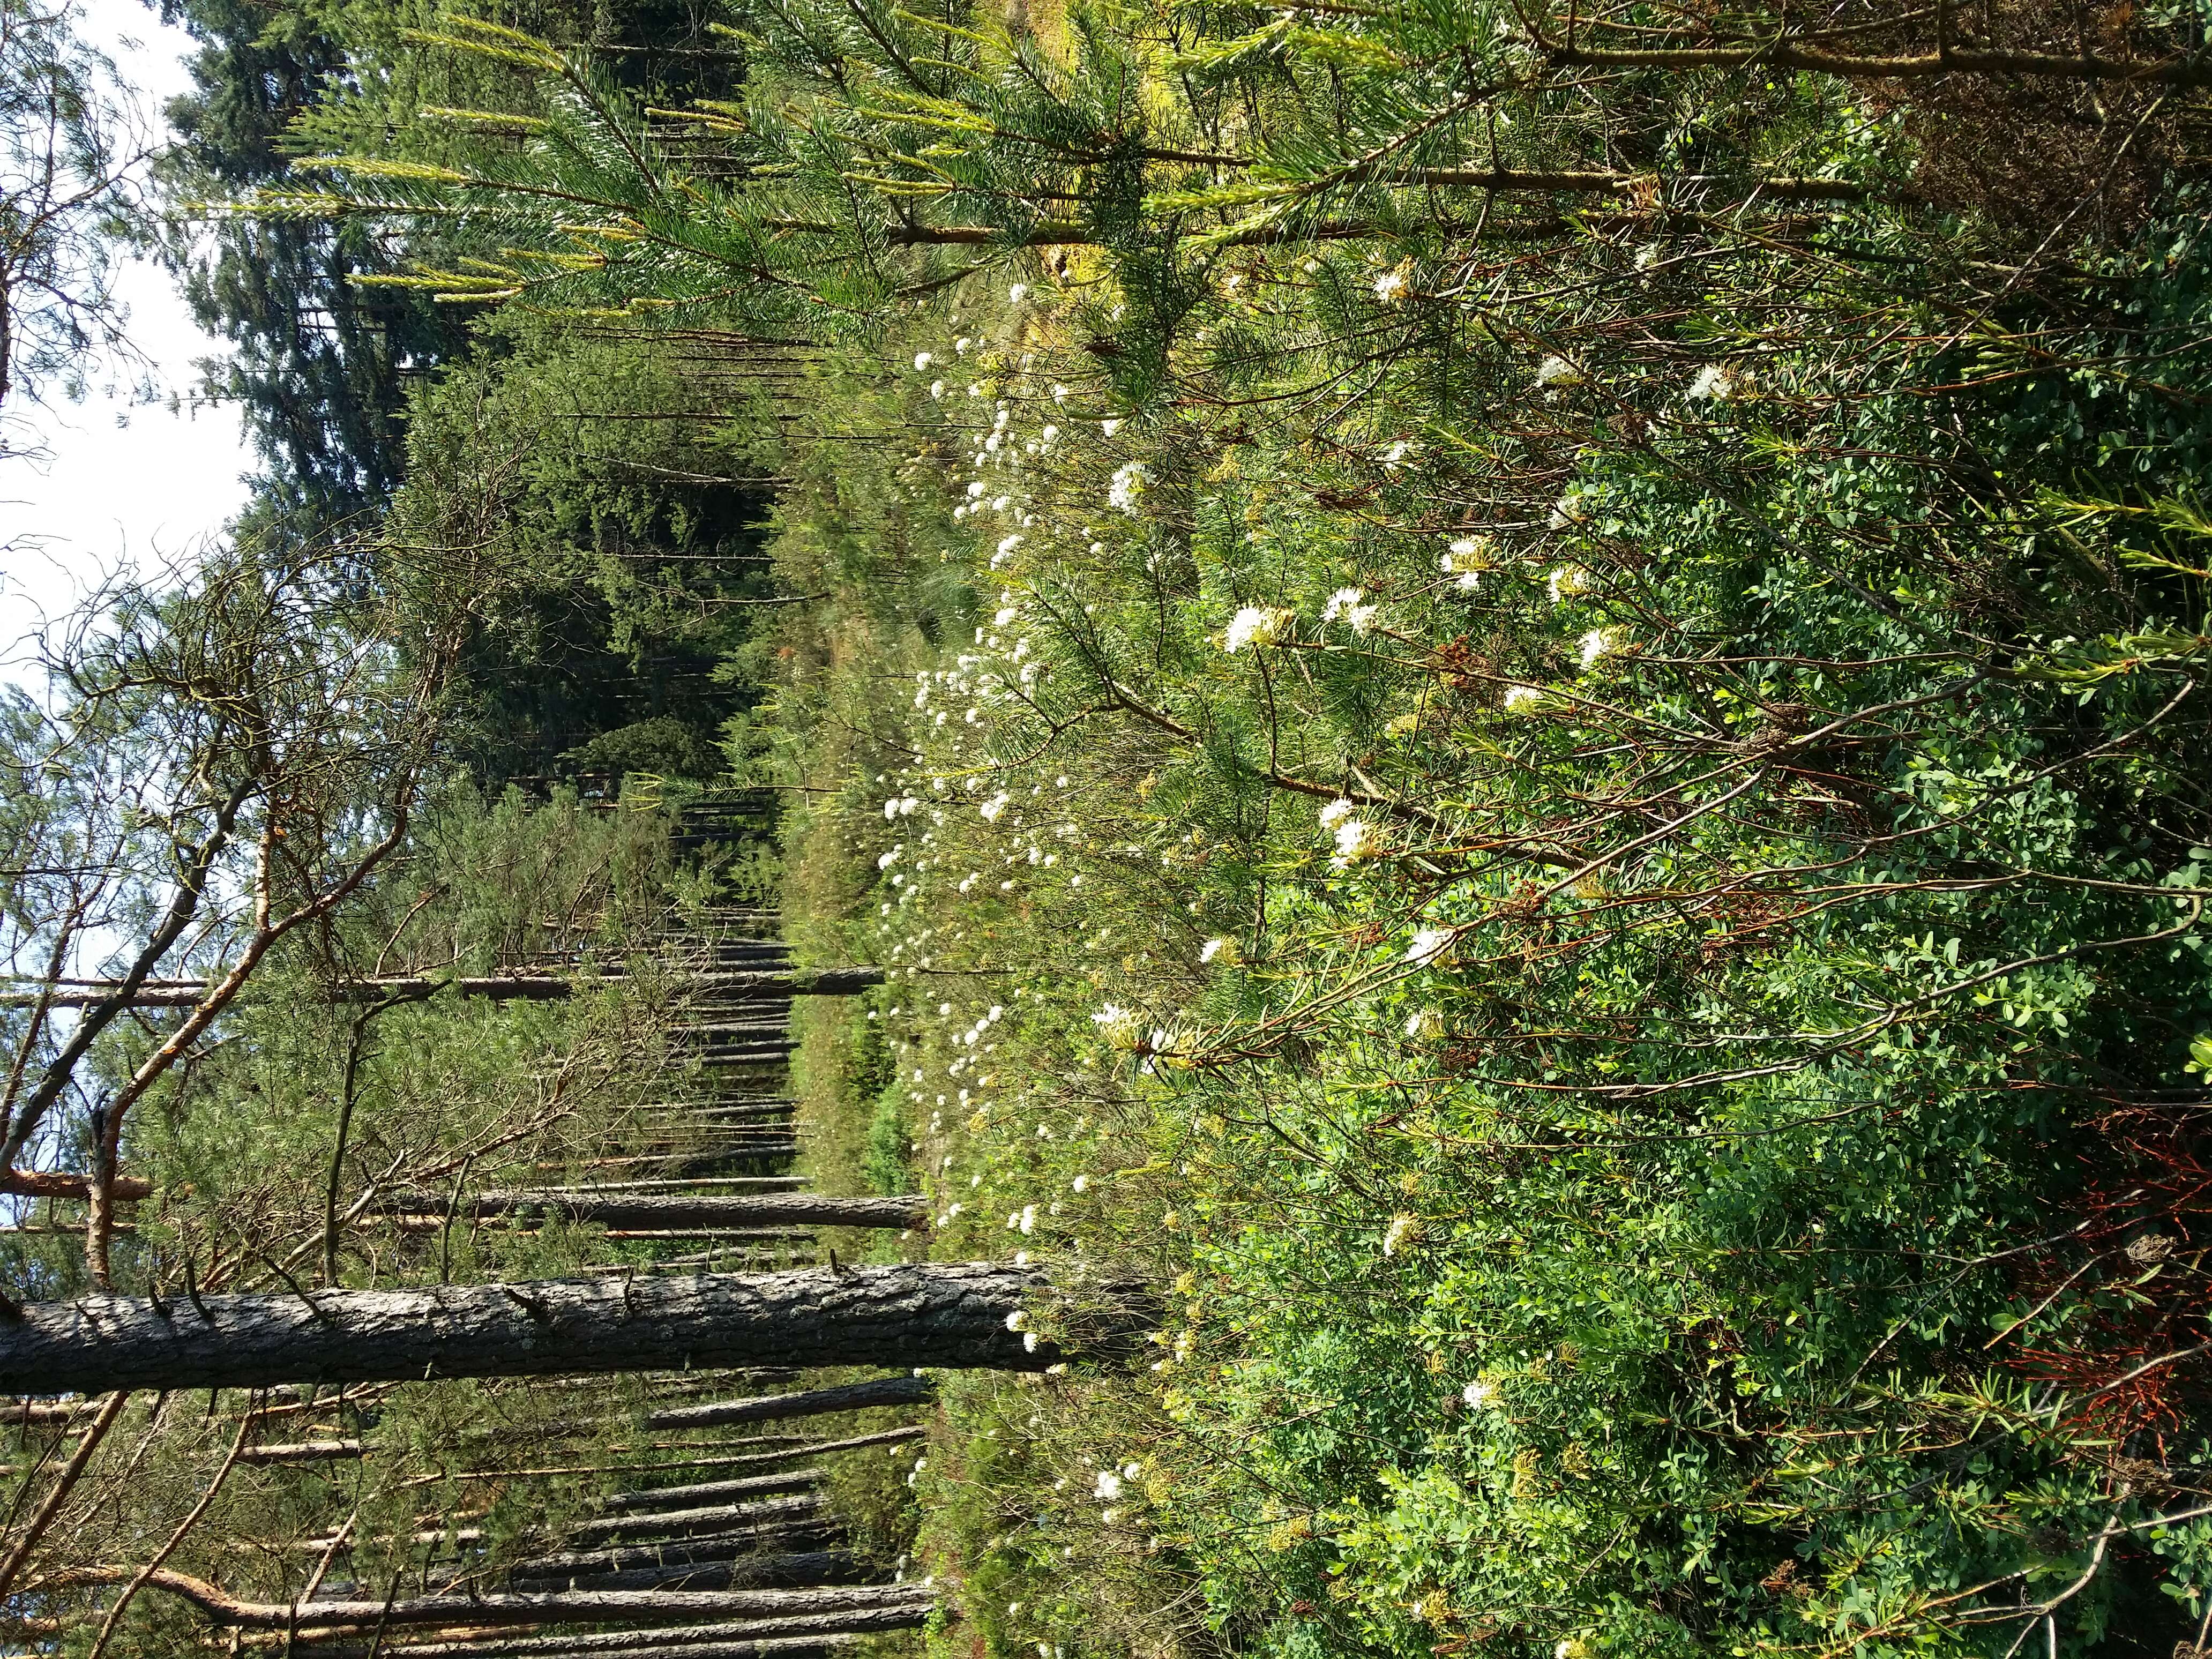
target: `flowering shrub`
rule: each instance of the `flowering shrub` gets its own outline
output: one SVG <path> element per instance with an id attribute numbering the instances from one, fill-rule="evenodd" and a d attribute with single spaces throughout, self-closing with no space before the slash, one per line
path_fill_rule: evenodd
<path id="1" fill-rule="evenodd" d="M 2153 392 L 2102 383 L 2172 446 L 2148 472 L 2065 488 L 2039 434 L 2080 413 L 2050 386 L 1950 410 L 1931 436 L 1928 401 L 1963 372 L 1944 347 L 1870 360 L 1840 325 L 1739 376 L 1632 360 L 1594 333 L 1566 351 L 1427 343 L 1418 318 L 1452 288 L 1299 254 L 1250 254 L 1201 315 L 1224 331 L 1339 295 L 1410 331 L 1365 428 L 1322 464 L 1292 423 L 1218 449 L 1171 423 L 1132 427 L 1081 360 L 1091 302 L 1039 280 L 1014 324 L 971 323 L 993 392 L 947 411 L 913 375 L 900 408 L 921 439 L 838 540 L 906 544 L 911 562 L 841 589 L 908 679 L 796 678 L 784 718 L 872 738 L 850 813 L 811 803 L 806 821 L 848 838 L 857 886 L 837 952 L 887 966 L 878 996 L 940 1254 L 1012 1253 L 1079 1284 L 1136 1277 L 1164 1290 L 1164 1322 L 1138 1365 L 953 1389 L 949 1453 L 925 1475 L 926 1547 L 992 1652 L 1139 1650 L 1164 1606 L 1188 1648 L 1315 1654 L 1996 1651 L 2055 1613 L 2063 1652 L 2132 1626 L 2187 1638 L 2207 1604 L 2199 1217 L 2173 1103 L 2199 1103 L 2190 1043 L 2212 1027 L 2201 903 L 2212 826 L 2195 791 L 2201 635 L 2181 617 L 2203 556 L 2173 507 L 2204 434 Z M 1603 389 L 1640 422 L 1635 443 L 1596 442 L 1581 399 Z M 824 579 L 814 529 L 784 538 L 794 586 Z"/>

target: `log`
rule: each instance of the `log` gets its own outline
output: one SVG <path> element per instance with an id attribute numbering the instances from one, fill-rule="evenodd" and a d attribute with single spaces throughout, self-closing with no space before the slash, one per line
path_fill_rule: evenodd
<path id="1" fill-rule="evenodd" d="M 269 1387 L 282 1382 L 356 1382 L 440 1377 L 602 1374 L 721 1366 L 866 1364 L 1038 1370 L 1060 1358 L 1049 1342 L 1029 1347 L 1007 1322 L 1047 1282 L 1038 1269 L 975 1262 L 795 1271 L 773 1274 L 577 1279 L 398 1290 L 208 1295 L 157 1304 L 145 1298 L 101 1295 L 76 1302 L 25 1304 L 17 1318 L 0 1319 L 0 1394 Z M 765 1420 L 785 1411 L 758 1402 L 734 1402 L 717 1421 Z M 1139 1322 L 1110 1321 L 1099 1335 L 1116 1346 L 1136 1336 Z"/>
<path id="2" fill-rule="evenodd" d="M 673 1408 L 650 1414 L 647 1425 L 653 1429 L 677 1429 L 715 1426 L 775 1420 L 880 1407 L 925 1404 L 935 1400 L 935 1382 L 925 1376 L 898 1376 L 807 1391 Z"/>
<path id="3" fill-rule="evenodd" d="M 704 1552 L 678 1546 L 665 1551 L 621 1549 L 573 1553 L 517 1563 L 509 1574 L 512 1589 L 609 1589 L 684 1587 L 670 1581 L 690 1574 L 718 1574 L 721 1582 L 691 1583 L 695 1589 L 787 1587 L 852 1582 L 857 1569 L 850 1559 L 831 1550 L 765 1553 L 734 1540 L 730 1544 Z"/>
<path id="4" fill-rule="evenodd" d="M 820 1496 L 811 1493 L 769 1498 L 752 1504 L 714 1505 L 669 1510 L 648 1510 L 579 1522 L 568 1528 L 571 1538 L 580 1543 L 611 1545 L 617 1542 L 635 1543 L 649 1538 L 672 1538 L 680 1534 L 709 1535 L 765 1528 L 784 1528 L 812 1519 L 822 1509 Z"/>
<path id="5" fill-rule="evenodd" d="M 928 1206 L 918 1197 L 838 1198 L 807 1194 L 665 1195 L 641 1194 L 596 1194 L 556 1190 L 526 1189 L 488 1192 L 461 1199 L 454 1212 L 471 1219 L 512 1216 L 546 1216 L 627 1230 L 708 1229 L 723 1231 L 831 1225 L 905 1230 L 927 1224 Z M 448 1202 L 434 1194 L 401 1193 L 379 1202 L 380 1211 L 443 1218 Z"/>
<path id="6" fill-rule="evenodd" d="M 85 1200 L 90 1197 L 90 1178 L 83 1173 L 64 1171 L 40 1171 L 13 1170 L 0 1177 L 0 1195 Z M 152 1194 L 153 1183 L 146 1178 L 118 1175 L 110 1184 L 111 1195 L 118 1201 L 143 1200 Z"/>
<path id="7" fill-rule="evenodd" d="M 799 1621 L 789 1620 L 722 1624 L 659 1630 L 653 1633 L 656 1646 L 671 1650 L 685 1646 L 751 1643 L 762 1659 L 802 1659 L 806 1652 L 849 1645 L 866 1632 L 780 1635 L 755 1633 Z M 315 1659 L 483 1659 L 488 1650 L 474 1637 L 461 1639 L 373 1646 L 366 1643 L 303 1643 L 299 1651 Z M 582 1656 L 616 1654 L 639 1644 L 635 1632 L 612 1632 L 596 1635 L 507 1638 L 499 1640 L 496 1653 L 527 1659 L 580 1659 Z"/>
<path id="8" fill-rule="evenodd" d="M 288 1464 L 358 1458 L 364 1455 L 362 1443 L 356 1439 L 273 1443 L 242 1448 L 237 1455 L 240 1462 L 262 1464 Z"/>
<path id="9" fill-rule="evenodd" d="M 629 983 L 628 975 L 611 974 L 579 980 L 550 974 L 520 973 L 453 978 L 413 975 L 385 976 L 332 986 L 325 994 L 337 1004 L 367 1003 L 387 999 L 422 1000 L 448 988 L 458 995 L 498 1000 L 555 1000 L 570 999 L 579 983 L 589 988 Z M 821 969 L 737 968 L 683 976 L 669 982 L 674 991 L 754 1000 L 799 995 L 848 995 L 884 983 L 884 970 L 870 965 Z M 122 990 L 122 984 L 102 981 L 69 988 L 0 991 L 0 1006 L 33 1006 L 43 1000 L 50 1007 L 87 1008 L 101 1006 Z M 195 1009 L 208 997 L 210 987 L 196 981 L 163 981 L 142 983 L 129 995 L 125 1006 Z"/>
<path id="10" fill-rule="evenodd" d="M 603 1500 L 602 1508 L 609 1512 L 633 1512 L 665 1508 L 684 1508 L 702 1504 L 802 1490 L 819 1483 L 823 1471 L 809 1468 L 775 1474 L 616 1493 Z"/>
<path id="11" fill-rule="evenodd" d="M 617 1591 L 319 1600 L 309 1602 L 257 1602 L 234 1596 L 213 1584 L 173 1569 L 99 1566 L 62 1570 L 38 1581 L 41 1590 L 124 1583 L 143 1577 L 144 1586 L 180 1597 L 220 1626 L 241 1629 L 387 1628 L 464 1623 L 491 1629 L 550 1623 L 614 1622 L 647 1626 L 702 1619 L 822 1622 L 824 1630 L 908 1627 L 829 1622 L 928 1611 L 932 1593 L 907 1586 L 867 1586 L 713 1591 Z M 813 1633 L 797 1630 L 763 1631 L 762 1634 Z M 630 1634 L 630 1645 L 642 1645 L 640 1635 Z"/>

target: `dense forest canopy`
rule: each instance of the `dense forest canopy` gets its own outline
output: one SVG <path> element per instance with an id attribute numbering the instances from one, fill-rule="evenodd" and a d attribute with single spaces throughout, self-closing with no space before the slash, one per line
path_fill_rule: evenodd
<path id="1" fill-rule="evenodd" d="M 246 407 L 264 472 L 222 545 L 191 567 L 100 593 L 5 714 L 0 1366 L 12 1389 L 0 1604 L 10 1652 L 442 1659 L 961 1656 L 2201 1655 L 2212 1652 L 2212 1338 L 2204 1308 L 2212 989 L 2206 675 L 2212 331 L 2203 4 L 1771 7 L 781 0 L 502 7 L 178 0 L 198 52 L 158 157 L 124 143 L 103 69 L 66 10 L 8 12 L 5 398 L 59 389 L 122 347 L 106 295 L 125 246 L 158 246 L 230 356 L 210 389 Z"/>

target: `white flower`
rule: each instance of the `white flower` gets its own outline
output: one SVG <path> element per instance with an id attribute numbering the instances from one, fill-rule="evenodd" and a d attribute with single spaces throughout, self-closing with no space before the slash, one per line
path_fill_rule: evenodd
<path id="1" fill-rule="evenodd" d="M 1008 296 L 1010 302 L 1018 306 L 1024 301 L 1030 290 L 1027 284 L 1017 283 L 1009 289 Z"/>
<path id="2" fill-rule="evenodd" d="M 1503 707 L 1508 712 L 1536 714 L 1547 705 L 1548 699 L 1546 693 L 1538 688 L 1520 684 L 1511 684 L 1507 687 L 1503 697 Z"/>
<path id="3" fill-rule="evenodd" d="M 1380 273 L 1374 280 L 1372 286 L 1377 302 L 1386 305 L 1394 304 L 1402 300 L 1407 290 L 1407 277 L 1402 268 L 1395 268 Z"/>
<path id="4" fill-rule="evenodd" d="M 1441 1035 L 1444 1024 L 1440 1015 L 1431 1010 L 1419 1010 L 1409 1016 L 1404 1025 L 1404 1034 L 1408 1039 L 1419 1040 Z"/>
<path id="5" fill-rule="evenodd" d="M 1149 470 L 1142 461 L 1130 461 L 1116 470 L 1112 479 L 1108 497 L 1109 506 L 1127 514 L 1134 515 L 1151 476 Z"/>
<path id="6" fill-rule="evenodd" d="M 1333 830 L 1342 822 L 1352 816 L 1357 810 L 1355 804 L 1346 798 L 1340 797 L 1330 801 L 1319 809 L 1317 816 L 1320 825 L 1325 831 Z"/>
<path id="7" fill-rule="evenodd" d="M 1567 564 L 1554 568 L 1548 575 L 1547 584 L 1549 598 L 1553 605 L 1589 594 L 1592 583 L 1589 573 L 1579 565 Z"/>
<path id="8" fill-rule="evenodd" d="M 1381 462 L 1387 471 L 1394 469 L 1403 462 L 1413 452 L 1413 446 L 1410 441 L 1399 440 L 1386 447 L 1381 454 Z"/>
<path id="9" fill-rule="evenodd" d="M 1572 386 L 1582 383 L 1584 378 L 1583 372 L 1567 358 L 1555 355 L 1546 358 L 1540 366 L 1535 377 L 1538 386 Z"/>
<path id="10" fill-rule="evenodd" d="M 1709 364 L 1702 368 L 1683 395 L 1686 400 L 1707 400 L 1723 401 L 1734 396 L 1737 389 L 1734 372 L 1725 365 Z"/>
<path id="11" fill-rule="evenodd" d="M 1024 1206 L 1018 1215 L 1018 1229 L 1024 1237 L 1033 1232 L 1036 1220 L 1036 1206 L 1033 1204 Z"/>
<path id="12" fill-rule="evenodd" d="M 1061 404 L 1065 402 L 1069 394 L 1070 390 L 1066 385 L 1056 383 L 1051 387 L 1051 395 L 1055 404 Z"/>
<path id="13" fill-rule="evenodd" d="M 964 356 L 972 343 L 970 337 L 961 337 L 953 343 L 956 354 Z"/>
<path id="14" fill-rule="evenodd" d="M 1004 1326 L 1008 1331 L 1018 1333 L 1024 1330 L 1029 1327 L 1025 1310 L 1017 1310 L 1007 1316 Z"/>
<path id="15" fill-rule="evenodd" d="M 1581 638 L 1578 647 L 1578 654 L 1582 667 L 1587 671 L 1607 655 L 1616 653 L 1621 647 L 1619 629 L 1601 627 L 1588 630 Z"/>
<path id="16" fill-rule="evenodd" d="M 877 862 L 878 870 L 887 870 L 900 857 L 902 851 L 902 845 L 895 847 L 880 855 Z"/>
<path id="17" fill-rule="evenodd" d="M 1356 587 L 1345 587 L 1334 592 L 1323 608 L 1322 617 L 1324 623 L 1341 620 L 1358 636 L 1368 634 L 1379 608 L 1376 604 L 1362 604 L 1363 592 Z"/>
<path id="18" fill-rule="evenodd" d="M 1112 1500 L 1119 1498 L 1123 1489 L 1123 1479 L 1116 1471 L 1103 1470 L 1097 1474 L 1093 1496 L 1099 1500 Z"/>
<path id="19" fill-rule="evenodd" d="M 1568 490 L 1554 503 L 1547 527 L 1554 530 L 1565 529 L 1584 521 L 1589 515 L 1576 490 Z"/>
<path id="20" fill-rule="evenodd" d="M 1144 1029 L 1141 1016 L 1136 1012 L 1109 1002 L 1093 1013 L 1091 1020 L 1111 1047 L 1133 1051 L 1142 1044 Z M 1079 1176 L 1075 1190 L 1082 1191 L 1084 1177 Z"/>
<path id="21" fill-rule="evenodd" d="M 1334 833 L 1337 851 L 1331 860 L 1332 868 L 1342 870 L 1362 860 L 1377 855 L 1382 850 L 1382 838 L 1372 824 L 1354 816 L 1343 820 L 1335 826 Z"/>
<path id="22" fill-rule="evenodd" d="M 1091 1177 L 1086 1174 L 1079 1174 L 1070 1182 L 1071 1190 L 1078 1194 L 1081 1194 L 1088 1190 Z"/>
<path id="23" fill-rule="evenodd" d="M 1283 633 L 1295 623 L 1295 613 L 1286 608 L 1249 606 L 1241 608 L 1232 617 L 1223 635 L 1224 650 L 1231 655 L 1247 647 L 1260 648 L 1273 645 Z"/>
<path id="24" fill-rule="evenodd" d="M 1419 965 L 1431 965 L 1443 959 L 1452 949 L 1455 940 L 1454 930 L 1448 928 L 1425 927 L 1417 931 L 1408 945 L 1404 957 L 1406 962 Z"/>
<path id="25" fill-rule="evenodd" d="M 929 388 L 929 394 L 933 400 L 941 400 L 946 390 L 945 383 L 941 380 L 933 380 Z"/>
<path id="26" fill-rule="evenodd" d="M 1044 444 L 1048 445 L 1056 440 L 1060 431 L 1059 426 L 1053 423 L 1047 423 L 1040 431 L 1040 440 Z"/>
<path id="27" fill-rule="evenodd" d="M 1122 417 L 1109 417 L 1101 421 L 1102 431 L 1104 436 L 1111 438 L 1118 432 L 1125 422 Z"/>
<path id="28" fill-rule="evenodd" d="M 914 368 L 918 372 L 927 369 L 933 361 L 933 355 L 926 350 L 916 354 L 914 359 Z"/>
<path id="29" fill-rule="evenodd" d="M 1495 1398 L 1495 1390 L 1489 1383 L 1479 1380 L 1468 1383 L 1462 1392 L 1462 1398 L 1466 1406 L 1473 1409 L 1483 1409 L 1488 1407 Z"/>
<path id="30" fill-rule="evenodd" d="M 1232 963 L 1238 959 L 1238 950 L 1235 940 L 1223 937 L 1215 937 L 1206 941 L 1200 949 L 1198 959 L 1201 964 L 1210 963 L 1218 958 Z"/>
<path id="31" fill-rule="evenodd" d="M 1384 1233 L 1382 1242 L 1382 1253 L 1386 1258 L 1393 1256 L 1407 1243 L 1419 1238 L 1424 1225 L 1419 1217 L 1401 1212 L 1394 1216 Z"/>
<path id="32" fill-rule="evenodd" d="M 979 805 L 978 811 L 987 822 L 995 822 L 1003 814 L 1012 798 L 1007 792 L 1002 791 Z"/>
<path id="33" fill-rule="evenodd" d="M 1495 544 L 1487 535 L 1454 539 L 1440 558 L 1440 568 L 1443 574 L 1457 576 L 1457 586 L 1462 591 L 1473 592 L 1479 588 L 1481 573 L 1496 568 Z"/>
<path id="34" fill-rule="evenodd" d="M 994 613 L 994 626 L 1004 629 L 1018 619 L 1020 614 L 1018 607 L 1010 605 L 1002 607 Z"/>

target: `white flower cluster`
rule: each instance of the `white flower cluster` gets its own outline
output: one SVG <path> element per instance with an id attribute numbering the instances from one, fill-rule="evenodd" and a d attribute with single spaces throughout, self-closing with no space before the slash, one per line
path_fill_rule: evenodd
<path id="1" fill-rule="evenodd" d="M 1330 861 L 1333 869 L 1346 871 L 1355 863 L 1380 855 L 1385 849 L 1383 837 L 1370 822 L 1358 816 L 1355 803 L 1341 796 L 1322 805 L 1317 815 L 1321 828 L 1333 836 L 1336 850 Z"/>
<path id="2" fill-rule="evenodd" d="M 1453 539 L 1440 557 L 1440 570 L 1445 574 L 1456 577 L 1456 586 L 1462 592 L 1474 592 L 1479 588 L 1482 574 L 1496 568 L 1497 562 L 1495 544 L 1486 535 Z"/>
<path id="3" fill-rule="evenodd" d="M 1342 621 L 1355 635 L 1364 636 L 1371 630 L 1380 605 L 1364 602 L 1364 591 L 1357 587 L 1345 587 L 1335 591 L 1326 603 L 1322 612 L 1322 620 L 1325 624 Z"/>
<path id="4" fill-rule="evenodd" d="M 1295 623 L 1295 613 L 1285 607 L 1244 606 L 1235 613 L 1224 632 L 1222 641 L 1224 651 L 1233 654 L 1248 648 L 1256 649 L 1273 646 Z"/>
<path id="5" fill-rule="evenodd" d="M 1112 477 L 1108 496 L 1109 506 L 1127 515 L 1136 515 L 1152 475 L 1144 462 L 1133 460 L 1120 466 Z"/>

